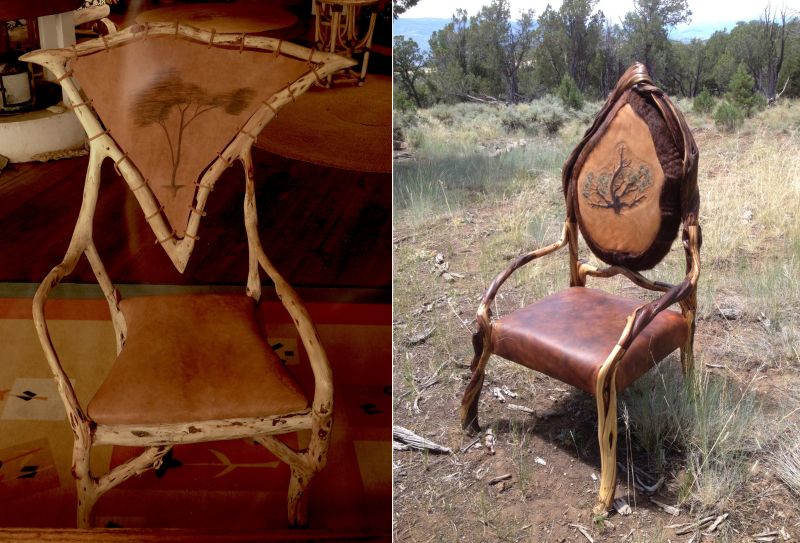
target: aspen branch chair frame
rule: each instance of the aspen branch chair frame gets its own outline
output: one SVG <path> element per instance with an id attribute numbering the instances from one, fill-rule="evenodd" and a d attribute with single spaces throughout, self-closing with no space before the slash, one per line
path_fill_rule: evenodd
<path id="1" fill-rule="evenodd" d="M 684 375 L 692 370 L 697 284 L 700 268 L 701 229 L 698 221 L 699 199 L 697 184 L 698 149 L 681 113 L 652 82 L 644 66 L 637 63 L 628 68 L 561 170 L 567 215 L 559 241 L 516 258 L 490 285 L 477 310 L 477 331 L 473 336 L 474 357 L 471 364 L 472 376 L 464 394 L 460 410 L 461 426 L 470 433 L 479 432 L 478 406 L 486 364 L 494 353 L 592 393 L 596 397 L 601 468 L 599 495 L 593 512 L 603 514 L 611 507 L 616 487 L 617 394 L 678 347 Z M 491 306 L 502 284 L 521 266 L 565 247 L 569 253 L 570 288 L 503 317 L 493 319 Z M 654 267 L 668 252 L 681 224 L 687 276 L 675 286 L 646 278 L 640 271 Z M 640 287 L 663 294 L 648 304 L 586 288 L 587 277 L 609 278 L 621 274 Z M 572 355 L 565 351 L 585 349 L 586 336 L 597 336 L 606 308 L 612 308 L 616 319 L 606 326 L 604 342 L 591 338 L 590 346 L 602 343 L 606 350 Z M 599 268 L 578 258 L 578 228 L 591 250 L 609 266 Z M 559 336 L 549 322 L 561 320 L 577 322 Z M 667 308 L 678 303 L 680 314 Z M 550 334 L 540 341 L 528 337 Z"/>
<path id="2" fill-rule="evenodd" d="M 89 161 L 79 216 L 63 261 L 52 269 L 40 285 L 33 300 L 33 316 L 39 338 L 54 377 L 74 435 L 73 472 L 77 486 L 77 526 L 90 527 L 93 507 L 102 494 L 134 475 L 159 466 L 173 445 L 251 437 L 289 465 L 291 473 L 288 494 L 288 517 L 290 525 L 306 525 L 307 487 L 313 475 L 325 465 L 332 420 L 333 392 L 331 369 L 315 328 L 301 299 L 269 260 L 259 239 L 251 146 L 262 129 L 284 105 L 295 100 L 313 84 L 323 81 L 329 74 L 354 64 L 348 59 L 270 38 L 240 34 L 216 34 L 178 23 L 138 25 L 65 49 L 39 50 L 28 54 L 24 59 L 49 69 L 61 84 L 89 139 Z M 261 269 L 274 284 L 279 299 L 292 318 L 309 358 L 314 380 L 312 405 L 289 375 L 305 406 L 290 411 L 227 417 L 189 416 L 175 420 L 104 422 L 93 419 L 91 412 L 97 393 L 87 409 L 81 405 L 50 338 L 44 308 L 50 292 L 73 271 L 82 254 L 87 259 L 108 302 L 116 338 L 117 359 L 112 374 L 133 332 L 121 299 L 105 269 L 93 239 L 93 220 L 100 189 L 101 165 L 107 159 L 113 161 L 116 170 L 133 193 L 159 244 L 180 273 L 184 271 L 197 239 L 199 226 L 209 195 L 224 170 L 239 160 L 245 172 L 244 218 L 249 254 L 245 309 L 252 314 L 261 295 Z M 100 119 L 118 114 L 121 107 L 110 91 L 95 93 L 94 102 L 87 95 L 88 82 L 79 78 L 98 61 L 118 67 L 119 60 L 134 62 L 142 56 L 136 47 L 155 52 L 155 64 L 176 50 L 194 63 L 185 69 L 189 79 L 215 57 L 222 67 L 238 66 L 242 75 L 271 78 L 259 89 L 206 95 L 204 106 L 194 105 L 196 114 L 216 108 L 221 123 L 228 122 L 234 127 L 199 165 L 190 185 L 159 186 L 128 152 L 145 137 L 128 138 L 128 148 L 120 142 L 130 119 L 118 123 L 116 138 Z M 146 447 L 143 453 L 98 478 L 90 470 L 90 452 L 93 445 L 108 445 Z M 252 325 L 257 355 L 277 365 L 281 381 L 288 375 L 256 325 Z M 296 452 L 274 436 L 300 430 L 312 430 L 308 448 Z M 167 192 L 187 194 L 192 199 L 173 217 L 158 198 Z M 152 88 L 159 92 L 176 80 L 169 74 Z M 272 390 L 254 391 L 258 401 L 281 394 Z M 188 96 L 200 96 L 197 86 L 181 83 Z M 116 77 L 106 75 L 97 90 L 105 91 Z M 173 183 L 178 169 L 170 141 Z M 232 362 L 222 357 L 225 377 Z M 184 110 L 180 113 L 180 136 L 184 129 Z M 213 129 L 196 137 L 216 137 Z M 97 96 L 107 102 L 101 114 Z M 212 400 L 201 407 L 219 409 Z M 154 315 L 145 313 L 144 322 L 150 322 Z M 188 335 L 186 328 L 174 335 Z M 158 118 L 166 126 L 166 115 Z M 132 417 L 141 416 L 134 408 Z M 191 154 L 187 145 L 184 156 Z"/>

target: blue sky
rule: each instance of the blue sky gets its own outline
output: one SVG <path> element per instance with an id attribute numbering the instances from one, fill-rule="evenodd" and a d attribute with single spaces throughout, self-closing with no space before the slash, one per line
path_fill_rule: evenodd
<path id="1" fill-rule="evenodd" d="M 730 23 L 742 20 L 757 19 L 762 13 L 768 1 L 740 0 L 688 0 L 692 14 L 691 25 L 706 25 L 716 23 L 731 27 Z M 458 7 L 466 9 L 470 15 L 476 14 L 484 4 L 488 4 L 490 0 L 420 0 L 419 4 L 400 17 L 407 18 L 450 18 Z M 619 22 L 625 13 L 633 9 L 633 0 L 599 0 L 596 8 L 603 11 L 606 16 L 614 22 Z M 511 0 L 512 15 L 524 9 L 533 8 L 538 16 L 549 3 L 556 9 L 561 4 L 560 0 Z M 784 4 L 788 10 L 797 12 L 800 8 L 800 0 L 793 0 L 785 3 L 772 1 L 773 5 L 779 8 Z"/>

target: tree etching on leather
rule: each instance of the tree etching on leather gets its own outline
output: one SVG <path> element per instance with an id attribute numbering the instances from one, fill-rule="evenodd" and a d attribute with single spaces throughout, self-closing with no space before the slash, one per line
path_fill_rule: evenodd
<path id="1" fill-rule="evenodd" d="M 620 214 L 624 208 L 634 208 L 646 198 L 647 189 L 652 185 L 652 178 L 649 168 L 641 163 L 637 169 L 633 169 L 631 159 L 625 157 L 626 149 L 625 143 L 620 143 L 617 147 L 619 157 L 611 171 L 602 172 L 596 176 L 594 172 L 588 173 L 583 185 L 582 193 L 588 204 L 597 208 L 613 209 L 616 214 Z"/>
<path id="2" fill-rule="evenodd" d="M 212 94 L 195 84 L 186 82 L 175 69 L 162 71 L 152 85 L 138 95 L 133 103 L 133 113 L 137 126 L 143 127 L 155 123 L 161 127 L 169 147 L 172 168 L 170 184 L 163 186 L 172 190 L 173 198 L 184 185 L 176 184 L 177 171 L 180 164 L 184 132 L 197 117 L 216 108 L 223 108 L 226 113 L 236 115 L 242 112 L 253 98 L 254 92 L 252 88 L 240 88 L 224 93 Z M 168 127 L 170 117 L 173 107 L 178 111 L 177 126 Z"/>

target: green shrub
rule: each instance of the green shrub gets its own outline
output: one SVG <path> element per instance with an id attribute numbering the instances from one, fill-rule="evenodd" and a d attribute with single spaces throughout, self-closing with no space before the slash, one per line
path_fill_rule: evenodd
<path id="1" fill-rule="evenodd" d="M 693 100 L 693 111 L 699 114 L 710 114 L 714 108 L 714 99 L 705 87 Z"/>
<path id="2" fill-rule="evenodd" d="M 761 93 L 756 93 L 755 98 L 755 102 L 754 109 L 759 112 L 765 110 L 768 104 L 767 98 Z"/>
<path id="3" fill-rule="evenodd" d="M 394 142 L 402 142 L 406 141 L 407 133 L 408 129 L 419 124 L 420 119 L 415 110 L 395 110 L 392 118 L 393 126 L 393 138 Z"/>
<path id="4" fill-rule="evenodd" d="M 744 114 L 737 106 L 725 100 L 720 102 L 715 111 L 713 117 L 717 125 L 722 129 L 726 131 L 734 131 L 741 127 L 744 119 Z"/>
<path id="5" fill-rule="evenodd" d="M 551 96 L 546 96 L 526 104 L 519 104 L 507 107 L 500 115 L 500 121 L 506 132 L 522 131 L 529 135 L 543 134 L 556 135 L 570 116 L 559 102 Z"/>
<path id="6" fill-rule="evenodd" d="M 574 80 L 570 76 L 565 74 L 562 79 L 557 90 L 557 95 L 565 107 L 575 110 L 582 110 L 584 99 Z"/>
<path id="7" fill-rule="evenodd" d="M 523 131 L 528 134 L 535 135 L 537 132 L 538 119 L 536 113 L 527 105 L 518 105 L 514 106 L 510 106 L 504 110 L 501 116 L 501 124 L 507 132 L 519 131 Z"/>
<path id="8" fill-rule="evenodd" d="M 755 81 L 747 72 L 743 65 L 740 65 L 732 77 L 729 84 L 729 90 L 727 96 L 728 100 L 740 110 L 747 117 L 751 116 L 754 109 L 758 108 L 760 102 L 755 91 Z"/>
<path id="9" fill-rule="evenodd" d="M 410 111 L 415 109 L 416 107 L 410 97 L 401 89 L 396 86 L 393 89 L 393 111 Z"/>
<path id="10" fill-rule="evenodd" d="M 446 104 L 441 103 L 436 105 L 429 109 L 430 115 L 435 119 L 441 122 L 446 126 L 452 126 L 454 119 L 453 111 L 453 107 Z"/>

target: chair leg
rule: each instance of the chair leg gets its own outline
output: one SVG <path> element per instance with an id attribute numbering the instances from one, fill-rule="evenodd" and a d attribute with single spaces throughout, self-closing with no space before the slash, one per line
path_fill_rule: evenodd
<path id="1" fill-rule="evenodd" d="M 305 527 L 308 522 L 307 512 L 308 506 L 308 495 L 306 491 L 315 472 L 306 469 L 298 465 L 291 465 L 291 475 L 288 492 L 288 500 L 287 504 L 288 514 L 288 522 L 291 527 Z"/>
<path id="2" fill-rule="evenodd" d="M 97 492 L 97 481 L 92 477 L 90 464 L 91 438 L 87 436 L 76 436 L 73 448 L 73 464 L 72 471 L 76 481 L 77 499 L 77 527 L 80 529 L 86 529 L 91 527 L 92 523 L 92 511 L 98 497 Z"/>
<path id="3" fill-rule="evenodd" d="M 480 428 L 478 421 L 478 405 L 484 379 L 485 369 L 490 353 L 487 342 L 485 341 L 483 333 L 479 330 L 477 333 L 473 334 L 473 339 L 474 357 L 471 363 L 472 376 L 463 396 L 460 409 L 460 414 L 462 429 L 471 434 L 479 432 Z"/>
<path id="4" fill-rule="evenodd" d="M 598 515 L 604 514 L 611 508 L 614 498 L 616 486 L 617 414 L 616 389 L 613 385 L 607 395 L 603 394 L 597 394 L 598 424 L 598 435 L 601 460 L 601 473 L 598 500 L 593 512 Z"/>
<path id="5" fill-rule="evenodd" d="M 288 491 L 287 504 L 288 520 L 290 527 L 305 527 L 308 521 L 307 517 L 308 487 L 314 475 L 326 465 L 332 419 L 329 409 L 325 414 L 318 414 L 315 410 L 312 420 L 311 439 L 307 449 L 300 452 L 294 450 L 273 436 L 257 436 L 253 439 L 262 445 L 282 461 L 290 466 L 291 474 Z"/>
<path id="6" fill-rule="evenodd" d="M 690 374 L 694 367 L 693 346 L 693 331 L 690 326 L 690 332 L 684 344 L 681 348 L 681 364 L 684 377 L 686 377 Z"/>
<path id="7" fill-rule="evenodd" d="M 92 443 L 90 437 L 83 438 L 77 436 L 74 445 L 73 473 L 76 480 L 78 504 L 77 525 L 80 529 L 92 528 L 92 510 L 98 499 L 106 492 L 133 476 L 158 467 L 166 454 L 171 450 L 172 446 L 163 445 L 150 447 L 139 455 L 116 467 L 98 479 L 91 475 L 90 454 Z"/>

